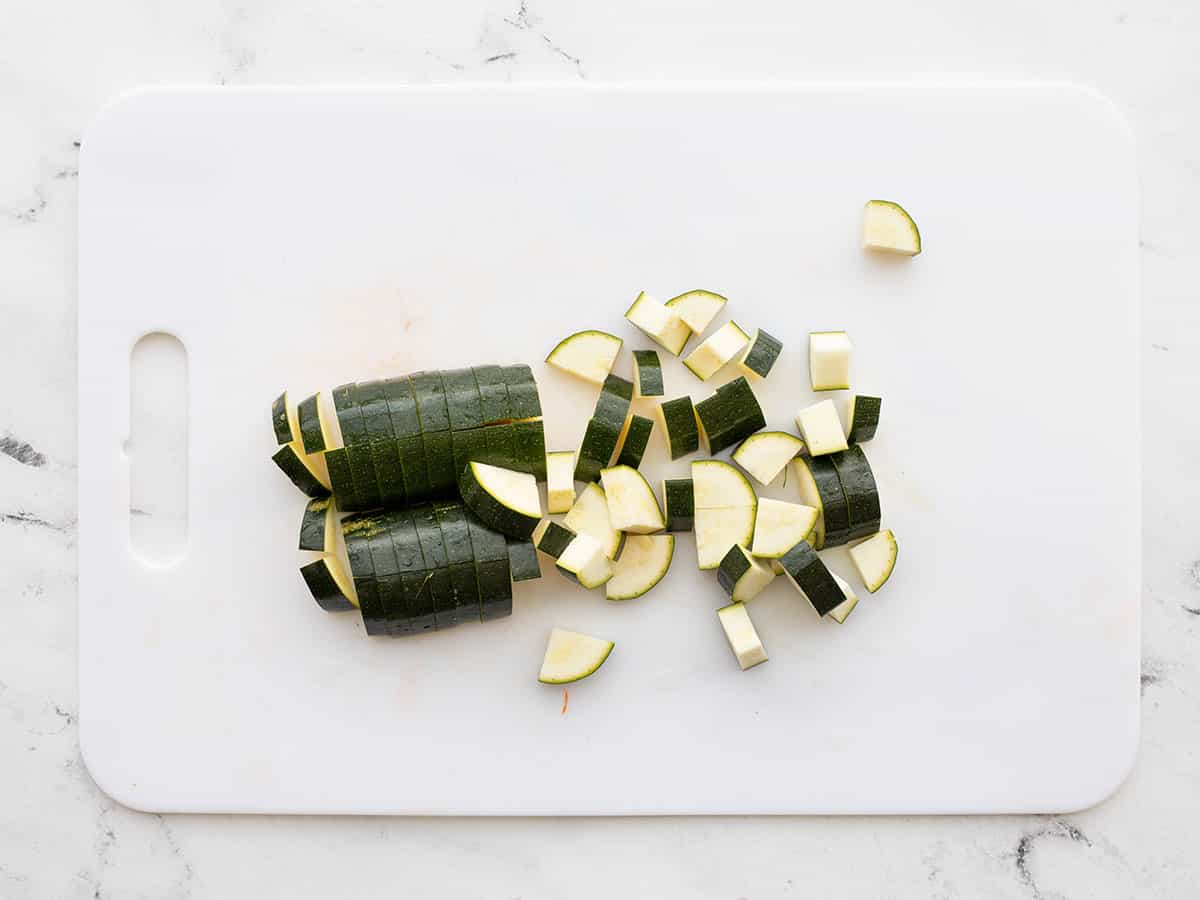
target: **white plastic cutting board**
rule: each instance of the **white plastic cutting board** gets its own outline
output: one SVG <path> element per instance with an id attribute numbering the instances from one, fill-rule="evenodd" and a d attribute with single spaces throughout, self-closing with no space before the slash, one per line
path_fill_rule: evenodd
<path id="1" fill-rule="evenodd" d="M 1140 508 L 1135 171 L 1131 135 L 1107 102 L 1081 89 L 1036 86 L 583 88 L 566 86 L 361 90 L 161 90 L 128 96 L 103 113 L 83 141 L 80 213 L 80 686 L 83 753 L 98 784 L 128 806 L 163 811 L 515 814 L 1062 811 L 1090 805 L 1112 792 L 1131 766 L 1138 738 Z M 576 446 L 596 391 L 539 363 L 558 338 L 583 327 L 615 330 L 634 348 L 650 346 L 620 316 L 640 288 L 664 298 L 696 286 L 726 293 L 735 320 L 782 337 L 785 356 L 759 393 L 771 424 L 783 426 L 808 402 L 806 332 L 846 327 L 855 343 L 854 386 L 885 397 L 879 437 L 867 447 L 901 551 L 895 576 L 842 626 L 819 619 L 782 579 L 750 605 L 771 661 L 740 673 L 714 615 L 724 596 L 682 535 L 670 577 L 644 599 L 616 605 L 557 576 L 519 585 L 511 619 L 404 640 L 366 639 L 356 615 L 325 615 L 305 595 L 295 543 L 303 499 L 272 466 L 268 403 L 285 386 L 298 397 L 342 382 L 441 366 L 530 361 L 540 382 L 551 449 Z M 188 549 L 181 563 L 152 568 L 129 550 L 129 354 L 138 336 L 157 329 L 176 335 L 188 349 Z M 564 692 L 535 682 L 547 634 L 553 624 L 613 638 L 617 648 L 598 675 Z M 920 223 L 926 251 L 914 260 L 877 259 L 859 249 L 862 203 L 874 196 L 904 202 Z M 687 471 L 687 460 L 668 464 L 658 434 L 645 467 L 654 478 Z M 669 360 L 667 394 L 711 392 Z M 843 550 L 829 564 L 857 585 Z"/>

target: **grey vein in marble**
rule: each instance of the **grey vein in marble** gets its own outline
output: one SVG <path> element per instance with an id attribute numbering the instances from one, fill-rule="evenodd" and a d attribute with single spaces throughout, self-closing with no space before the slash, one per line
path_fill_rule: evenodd
<path id="1" fill-rule="evenodd" d="M 6 434 L 0 437 L 0 454 L 7 456 L 24 465 L 35 467 L 43 467 L 47 461 L 46 456 L 35 449 L 28 443 Z"/>

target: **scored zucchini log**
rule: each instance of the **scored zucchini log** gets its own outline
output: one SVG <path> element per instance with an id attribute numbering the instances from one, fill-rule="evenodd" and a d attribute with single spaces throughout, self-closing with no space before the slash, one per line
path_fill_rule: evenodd
<path id="1" fill-rule="evenodd" d="M 921 240 L 919 231 L 915 222 L 905 209 L 895 202 L 882 200 L 869 200 L 865 206 L 864 212 L 863 233 L 864 248 L 906 256 L 915 256 L 921 252 Z"/>
<path id="2" fill-rule="evenodd" d="M 763 485 L 769 485 L 786 467 L 787 463 L 806 450 L 804 442 L 795 436 L 783 431 L 763 431 L 752 435 L 740 444 L 732 455 L 732 460 Z"/>
<path id="3" fill-rule="evenodd" d="M 851 585 L 835 573 L 831 571 L 832 576 L 844 595 L 845 599 L 835 607 L 829 611 L 828 616 L 842 625 L 858 603 L 858 598 Z"/>
<path id="4" fill-rule="evenodd" d="M 692 290 L 679 295 L 667 301 L 665 305 L 674 311 L 689 329 L 697 335 L 702 333 L 719 313 L 728 300 L 724 297 L 708 290 Z"/>
<path id="5" fill-rule="evenodd" d="M 592 482 L 598 478 L 601 469 L 611 464 L 629 416 L 633 392 L 632 382 L 610 373 L 605 379 L 592 416 L 588 423 L 580 448 L 574 472 L 574 480 Z"/>
<path id="6" fill-rule="evenodd" d="M 768 498 L 760 498 L 757 504 L 753 539 L 751 551 L 755 557 L 778 559 L 799 542 L 807 540 L 815 528 L 819 511 L 814 507 Z"/>
<path id="7" fill-rule="evenodd" d="M 690 477 L 680 479 L 663 479 L 663 491 L 665 530 L 669 532 L 692 531 L 694 520 L 694 505 L 693 484 Z"/>
<path id="8" fill-rule="evenodd" d="M 678 356 L 691 334 L 691 330 L 674 311 L 642 291 L 638 295 L 625 314 L 625 318 L 673 355 Z"/>
<path id="9" fill-rule="evenodd" d="M 595 330 L 584 330 L 571 335 L 559 342 L 551 351 L 545 360 L 549 365 L 593 383 L 601 385 L 610 372 L 623 343 L 622 339 L 606 332 Z"/>
<path id="10" fill-rule="evenodd" d="M 551 557 L 557 559 L 575 536 L 575 532 L 559 523 L 549 519 L 544 519 L 535 530 L 532 537 L 537 549 Z"/>
<path id="11" fill-rule="evenodd" d="M 812 390 L 817 391 L 848 389 L 850 385 L 850 365 L 852 346 L 847 334 L 843 331 L 836 332 L 817 332 L 809 334 L 810 378 Z"/>
<path id="12" fill-rule="evenodd" d="M 743 603 L 736 602 L 717 610 L 718 619 L 741 669 L 745 670 L 767 661 L 768 656 Z"/>
<path id="13" fill-rule="evenodd" d="M 611 561 L 606 555 L 600 542 L 586 534 L 577 534 L 557 558 L 556 563 L 557 568 L 587 590 L 604 585 L 612 578 L 613 573 Z"/>
<path id="14" fill-rule="evenodd" d="M 847 434 L 847 443 L 854 444 L 869 441 L 874 437 L 878 426 L 881 408 L 881 398 L 877 397 L 861 395 L 851 396 L 847 410 L 848 429 Z"/>
<path id="15" fill-rule="evenodd" d="M 464 503 L 485 525 L 507 536 L 524 539 L 529 538 L 541 519 L 542 512 L 536 479 L 532 475 L 472 461 L 464 469 L 459 481 L 460 491 Z"/>
<path id="16" fill-rule="evenodd" d="M 779 559 L 779 564 L 783 572 L 800 593 L 807 599 L 819 615 L 823 616 L 843 602 L 846 598 L 839 586 L 814 549 L 806 541 L 801 541 Z"/>
<path id="17" fill-rule="evenodd" d="M 554 627 L 551 632 L 538 678 L 540 682 L 548 684 L 562 684 L 575 682 L 595 672 L 608 658 L 614 646 L 614 642 Z"/>
<path id="18" fill-rule="evenodd" d="M 704 341 L 683 360 L 685 366 L 702 381 L 706 381 L 741 352 L 749 342 L 749 337 L 732 319 Z"/>
<path id="19" fill-rule="evenodd" d="M 846 450 L 848 446 L 844 430 L 835 405 L 831 398 L 812 405 L 797 413 L 796 422 L 807 447 L 808 454 L 814 457 Z"/>
<path id="20" fill-rule="evenodd" d="M 600 476 L 608 507 L 611 527 L 618 530 L 634 534 L 647 534 L 663 530 L 665 522 L 656 497 L 643 475 L 636 469 L 629 466 L 617 466 L 601 470 Z"/>
<path id="21" fill-rule="evenodd" d="M 608 558 L 615 559 L 621 547 L 623 534 L 612 526 L 606 494 L 600 485 L 593 482 L 585 486 L 564 518 L 563 524 L 574 533 L 589 535 L 599 542 Z"/>
<path id="22" fill-rule="evenodd" d="M 327 553 L 332 553 L 335 545 L 334 536 L 337 530 L 336 508 L 332 496 L 311 499 L 306 506 L 302 519 L 299 536 L 299 550 Z"/>
<path id="23" fill-rule="evenodd" d="M 850 556 L 867 590 L 872 593 L 878 591 L 889 578 L 893 571 L 898 554 L 898 546 L 892 530 L 884 530 L 850 549 Z"/>
<path id="24" fill-rule="evenodd" d="M 699 449 L 699 431 L 694 407 L 689 395 L 660 403 L 657 411 L 667 443 L 669 453 L 672 460 L 682 457 Z"/>
<path id="25" fill-rule="evenodd" d="M 300 572 L 316 603 L 324 610 L 330 612 L 348 611 L 357 608 L 358 602 L 353 583 L 346 573 L 340 561 L 334 555 L 324 555 L 300 568 Z"/>
<path id="26" fill-rule="evenodd" d="M 742 375 L 715 390 L 712 396 L 696 405 L 695 409 L 700 428 L 711 454 L 715 455 L 728 447 L 733 446 L 765 427 L 765 419 L 760 406 L 747 379 Z"/>
<path id="27" fill-rule="evenodd" d="M 541 572 L 536 549 L 533 542 L 529 540 L 519 540 L 507 539 L 507 545 L 511 577 L 513 582 L 537 579 L 541 578 Z"/>
<path id="28" fill-rule="evenodd" d="M 574 477 L 575 461 L 575 451 L 557 451 L 546 454 L 547 488 L 547 511 L 551 514 L 567 513 L 574 501 L 575 495 Z"/>
<path id="29" fill-rule="evenodd" d="M 849 527 L 848 505 L 836 469 L 829 457 L 799 457 L 794 462 L 794 470 L 801 497 L 805 504 L 817 508 L 820 512 L 810 542 L 817 550 L 844 544 L 848 541 Z"/>
<path id="30" fill-rule="evenodd" d="M 323 458 L 319 455 L 308 456 L 304 454 L 298 440 L 282 445 L 271 458 L 275 463 L 301 492 L 310 497 L 322 497 L 327 496 L 332 492 Z"/>
<path id="31" fill-rule="evenodd" d="M 781 341 L 762 329 L 756 329 L 738 363 L 738 369 L 750 379 L 759 379 L 767 377 L 782 352 L 783 346 Z"/>
<path id="32" fill-rule="evenodd" d="M 634 380 L 636 396 L 640 397 L 663 396 L 664 392 L 664 384 L 660 358 L 657 352 L 652 350 L 634 350 L 633 354 L 634 360 Z"/>
<path id="33" fill-rule="evenodd" d="M 870 465 L 864 452 L 860 446 L 856 445 L 843 452 L 832 454 L 828 457 L 835 467 L 847 505 L 848 524 L 847 541 L 874 534 L 879 530 L 881 511 L 879 493 Z"/>
<path id="34" fill-rule="evenodd" d="M 635 468 L 639 467 L 648 445 L 654 426 L 653 420 L 637 415 L 632 415 L 627 422 L 624 434 L 620 446 L 616 465 L 625 465 Z"/>
<path id="35" fill-rule="evenodd" d="M 734 602 L 745 602 L 751 600 L 764 590 L 775 579 L 775 573 L 768 567 L 763 565 L 742 546 L 736 545 L 730 548 L 719 564 L 717 571 L 718 582 Z"/>
<path id="36" fill-rule="evenodd" d="M 617 601 L 632 599 L 642 596 L 662 580 L 666 574 L 672 561 L 675 544 L 674 535 L 635 535 L 627 536 L 620 558 L 613 565 L 613 576 L 605 585 L 607 599 Z"/>

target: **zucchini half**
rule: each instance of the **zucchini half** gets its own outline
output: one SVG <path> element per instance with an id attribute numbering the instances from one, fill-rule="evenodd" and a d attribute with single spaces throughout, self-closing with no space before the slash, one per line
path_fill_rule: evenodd
<path id="1" fill-rule="evenodd" d="M 671 400 L 662 402 L 657 410 L 666 440 L 670 458 L 674 460 L 699 450 L 699 434 L 695 410 L 689 395 Z"/>
<path id="2" fill-rule="evenodd" d="M 641 397 L 664 396 L 664 384 L 661 363 L 658 353 L 653 350 L 634 350 L 633 354 L 634 362 L 634 380 L 636 396 Z"/>
<path id="3" fill-rule="evenodd" d="M 654 534 L 650 535 L 631 535 L 627 537 L 619 559 L 613 564 L 613 576 L 605 585 L 607 599 L 615 601 L 634 599 L 645 594 L 661 581 L 669 569 L 673 556 L 675 540 L 673 535 Z"/>
<path id="4" fill-rule="evenodd" d="M 784 574 L 798 591 L 809 601 L 820 617 L 822 617 L 845 601 L 845 596 L 833 577 L 813 548 L 806 541 L 801 541 L 779 559 L 779 564 Z"/>
<path id="5" fill-rule="evenodd" d="M 541 519 L 542 512 L 536 479 L 532 475 L 478 462 L 470 462 L 464 468 L 459 480 L 460 492 L 464 503 L 485 525 L 509 537 L 528 539 Z"/>

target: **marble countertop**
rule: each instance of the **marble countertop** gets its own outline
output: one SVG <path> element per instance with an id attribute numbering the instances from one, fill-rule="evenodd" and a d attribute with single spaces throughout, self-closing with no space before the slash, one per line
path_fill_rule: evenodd
<path id="1" fill-rule="evenodd" d="M 601 5 L 572 0 L 470 0 L 449 4 L 244 0 L 224 4 L 154 5 L 121 0 L 100 4 L 13 0 L 0 35 L 0 298 L 5 318 L 0 334 L 0 566 L 7 595 L 0 607 L 0 898 L 442 896 L 511 898 L 640 896 L 742 898 L 830 895 L 846 897 L 1177 897 L 1193 895 L 1200 868 L 1189 832 L 1200 795 L 1200 556 L 1192 510 L 1200 489 L 1192 467 L 1200 449 L 1194 399 L 1200 386 L 1197 227 L 1192 201 L 1200 202 L 1200 122 L 1194 112 L 1200 80 L 1200 6 L 1183 0 L 1081 4 L 1060 0 L 1041 2 L 817 5 L 616 0 Z M 1124 787 L 1096 809 L 1065 817 L 904 818 L 358 819 L 144 815 L 117 806 L 96 788 L 80 761 L 76 730 L 75 361 L 77 157 L 80 135 L 98 108 L 116 93 L 141 84 L 394 83 L 585 79 L 591 81 L 696 78 L 828 80 L 1064 79 L 1093 85 L 1117 101 L 1137 133 L 1142 190 L 1144 532 L 1143 735 L 1138 765 Z M 1113 440 L 1134 440 L 1133 425 L 1114 412 Z"/>

